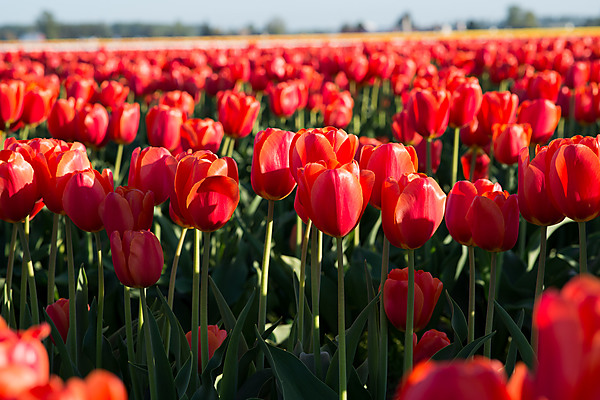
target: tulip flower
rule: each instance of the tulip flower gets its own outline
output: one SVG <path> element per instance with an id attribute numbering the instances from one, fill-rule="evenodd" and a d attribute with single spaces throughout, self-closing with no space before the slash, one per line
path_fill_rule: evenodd
<path id="1" fill-rule="evenodd" d="M 414 335 L 413 350 L 413 364 L 415 365 L 427 361 L 440 350 L 446 346 L 450 345 L 450 341 L 445 333 L 432 329 L 427 331 L 426 331 L 418 342 L 415 340 L 417 339 L 416 334 Z"/>
<path id="2" fill-rule="evenodd" d="M 425 89 L 427 90 L 416 90 L 412 92 L 407 105 L 409 119 L 416 132 L 428 139 L 438 137 L 442 135 L 448 126 L 450 105 L 450 93 L 443 89 L 437 90 Z"/>
<path id="3" fill-rule="evenodd" d="M 211 151 L 215 153 L 219 150 L 224 134 L 224 132 L 222 124 L 209 118 L 201 119 L 197 119 L 189 119 L 182 124 L 181 129 L 181 144 L 184 151 L 191 149 L 192 151 L 205 150 Z"/>
<path id="4" fill-rule="evenodd" d="M 9 125 L 19 120 L 23 111 L 23 106 L 25 91 L 25 82 L 18 80 L 11 80 L 4 82 L 0 82 L 0 129 L 3 130 Z"/>
<path id="5" fill-rule="evenodd" d="M 546 99 L 556 104 L 562 81 L 561 75 L 557 71 L 551 70 L 546 70 L 537 73 L 530 79 L 527 91 L 527 95 L 530 100 L 542 99 Z"/>
<path id="6" fill-rule="evenodd" d="M 116 275 L 120 282 L 129 287 L 142 288 L 146 288 L 155 284 L 160 277 L 164 262 L 164 257 L 160 243 L 155 235 L 151 232 L 146 230 L 140 231 L 125 231 L 121 237 L 118 231 L 113 231 L 110 237 L 111 250 L 113 263 Z"/>
<path id="7" fill-rule="evenodd" d="M 75 118 L 76 130 L 76 139 L 87 146 L 91 146 L 95 148 L 99 148 L 104 146 L 108 143 L 107 131 L 109 120 L 108 114 L 105 108 L 101 105 L 97 103 L 93 105 L 87 103 L 82 109 L 78 111 Z"/>
<path id="8" fill-rule="evenodd" d="M 69 300 L 62 298 L 51 304 L 46 307 L 46 312 L 50 318 L 57 329 L 64 343 L 67 341 L 67 336 L 69 328 Z"/>
<path id="9" fill-rule="evenodd" d="M 165 105 L 170 107 L 174 107 L 179 109 L 189 117 L 193 115 L 195 107 L 195 103 L 193 98 L 188 92 L 177 90 L 164 93 L 159 99 L 159 105 Z"/>
<path id="10" fill-rule="evenodd" d="M 71 220 L 81 229 L 90 232 L 97 232 L 103 228 L 103 224 L 98 211 L 100 205 L 105 199 L 108 193 L 113 192 L 113 186 L 112 171 L 105 169 L 101 175 L 97 170 L 87 169 L 89 170 L 75 172 L 65 185 L 64 189 L 63 202 L 64 210 Z"/>
<path id="11" fill-rule="evenodd" d="M 65 82 L 65 86 L 67 97 L 68 98 L 72 97 L 76 99 L 82 99 L 83 103 L 89 103 L 92 99 L 96 91 L 97 85 L 93 79 L 85 78 L 78 75 L 73 74 L 68 77 Z"/>
<path id="12" fill-rule="evenodd" d="M 185 118 L 183 112 L 178 108 L 171 107 L 164 105 L 160 105 L 151 108 L 146 116 L 146 125 L 148 141 L 151 146 L 158 147 L 163 147 L 170 151 L 177 149 L 180 144 L 180 130 Z"/>
<path id="13" fill-rule="evenodd" d="M 478 116 L 478 120 L 482 130 L 490 137 L 493 135 L 493 128 L 495 124 L 508 124 L 514 122 L 518 105 L 518 98 L 516 94 L 512 94 L 509 92 L 495 92 L 486 92 L 483 96 L 481 107 Z"/>
<path id="14" fill-rule="evenodd" d="M 98 96 L 98 100 L 108 109 L 113 111 L 118 108 L 122 106 L 126 100 L 129 93 L 130 88 L 117 81 L 103 81 L 100 86 L 100 91 Z"/>
<path id="15" fill-rule="evenodd" d="M 333 126 L 340 129 L 347 127 L 352 119 L 353 111 L 353 105 L 349 106 L 341 100 L 337 100 L 332 103 L 325 106 L 323 114 L 323 121 L 326 126 Z"/>
<path id="16" fill-rule="evenodd" d="M 217 104 L 219 120 L 222 123 L 225 134 L 235 139 L 241 138 L 250 134 L 252 130 L 260 109 L 260 103 L 252 96 L 247 95 L 243 93 L 239 93 L 230 91 L 224 91 L 217 94 Z"/>
<path id="17" fill-rule="evenodd" d="M 453 91 L 450 100 L 449 125 L 454 128 L 459 128 L 464 126 L 470 122 L 476 117 L 482 102 L 483 94 L 477 78 L 468 78 Z"/>
<path id="18" fill-rule="evenodd" d="M 117 144 L 123 145 L 132 143 L 136 138 L 140 120 L 140 108 L 139 103 L 124 103 L 119 106 L 112 109 L 107 130 L 109 138 Z"/>
<path id="19" fill-rule="evenodd" d="M 408 113 L 406 109 L 396 114 L 392 118 L 392 123 L 391 127 L 394 138 L 403 144 L 407 146 L 412 146 L 421 141 L 423 137 L 417 133 L 409 122 Z"/>
<path id="20" fill-rule="evenodd" d="M 576 89 L 585 86 L 589 80 L 590 76 L 590 63 L 586 61 L 577 61 L 571 65 L 566 75 L 564 84 L 571 89 Z"/>
<path id="21" fill-rule="evenodd" d="M 428 165 L 427 157 L 429 154 L 429 162 L 430 174 L 436 173 L 440 165 L 443 145 L 442 140 L 432 140 L 420 139 L 415 144 L 415 149 L 418 160 L 418 172 L 425 173 L 427 172 Z"/>
<path id="22" fill-rule="evenodd" d="M 466 146 L 473 148 L 473 147 L 486 148 L 490 145 L 491 141 L 491 137 L 483 130 L 483 126 L 480 125 L 478 120 L 475 119 L 460 129 L 460 141 Z"/>
<path id="23" fill-rule="evenodd" d="M 59 99 L 55 102 L 50 111 L 47 122 L 48 130 L 53 138 L 68 141 L 74 141 L 76 137 L 76 129 L 77 129 L 75 117 L 78 109 L 80 109 L 83 105 L 83 101 L 71 97 L 68 100 L 64 99 Z"/>
<path id="24" fill-rule="evenodd" d="M 582 125 L 594 124 L 598 118 L 599 108 L 598 99 L 600 96 L 600 91 L 597 84 L 592 83 L 583 87 L 578 87 L 574 92 L 574 118 Z"/>
<path id="25" fill-rule="evenodd" d="M 476 356 L 474 359 L 435 363 L 430 362 L 419 364 L 415 369 L 399 386 L 393 398 L 395 400 L 423 400 L 436 399 L 459 400 L 512 400 L 506 388 L 506 378 L 503 372 L 503 365 L 498 361 Z"/>
<path id="26" fill-rule="evenodd" d="M 528 124 L 495 124 L 493 131 L 493 137 L 492 137 L 494 153 L 495 158 L 502 164 L 511 165 L 517 162 L 521 149 L 528 147 L 530 142 L 532 133 L 531 126 Z"/>
<path id="27" fill-rule="evenodd" d="M 37 387 L 31 390 L 31 398 L 56 399 L 72 399 L 77 400 L 81 399 L 100 400 L 127 400 L 127 392 L 125 386 L 121 380 L 110 372 L 100 369 L 96 369 L 91 372 L 83 379 L 76 377 L 72 377 L 63 384 L 60 378 L 53 376 L 45 387 Z"/>
<path id="28" fill-rule="evenodd" d="M 473 182 L 479 179 L 489 179 L 489 166 L 491 161 L 489 156 L 483 151 L 481 151 L 477 148 L 472 148 L 461 156 L 461 161 L 463 176 L 467 179 Z"/>
<path id="29" fill-rule="evenodd" d="M 128 180 L 128 185 L 144 192 L 151 191 L 154 193 L 154 204 L 159 205 L 166 201 L 171 194 L 177 166 L 177 162 L 167 149 L 159 147 L 147 147 L 142 150 L 138 147 L 133 152 L 131 158 Z"/>
<path id="30" fill-rule="evenodd" d="M 213 357 L 214 353 L 221 345 L 227 337 L 227 333 L 225 330 L 219 329 L 217 325 L 208 325 L 208 357 L 209 359 Z M 200 349 L 202 344 L 198 340 L 198 365 L 201 366 L 202 364 L 201 355 L 202 353 Z M 186 333 L 186 338 L 191 349 L 192 331 Z"/>
<path id="31" fill-rule="evenodd" d="M 119 186 L 112 192 L 108 193 L 106 197 L 100 205 L 98 210 L 104 226 L 109 236 L 115 231 L 118 231 L 121 237 L 126 230 L 151 230 L 154 211 L 154 195 L 152 191 L 143 192 L 134 188 Z"/>
<path id="32" fill-rule="evenodd" d="M 548 100 L 542 99 L 531 101 L 524 101 L 519 107 L 517 121 L 519 124 L 528 123 L 532 128 L 531 144 L 546 144 L 553 134 L 559 122 L 561 115 L 561 108 Z"/>
<path id="33" fill-rule="evenodd" d="M 275 116 L 282 118 L 288 118 L 293 115 L 300 105 L 300 100 L 298 90 L 295 82 L 281 82 L 268 89 L 271 110 Z"/>
<path id="34" fill-rule="evenodd" d="M 35 87 L 25 93 L 23 101 L 23 111 L 21 117 L 22 122 L 27 125 L 35 125 L 45 121 L 47 118 L 53 105 L 55 99 L 53 91 L 49 89 L 44 89 L 40 87 Z"/>
<path id="35" fill-rule="evenodd" d="M 41 196 L 38 182 L 39 179 L 34 172 L 34 168 L 27 162 L 21 154 L 11 150 L 0 150 L 0 219 L 6 221 L 15 223 L 23 220 L 32 213 L 37 202 Z"/>

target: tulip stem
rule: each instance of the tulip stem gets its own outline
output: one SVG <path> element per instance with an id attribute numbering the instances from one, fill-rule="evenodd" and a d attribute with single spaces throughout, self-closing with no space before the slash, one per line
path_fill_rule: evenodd
<path id="1" fill-rule="evenodd" d="M 432 176 L 433 172 L 432 171 L 432 164 L 431 143 L 431 138 L 429 137 L 425 139 L 426 141 L 426 168 L 427 176 Z"/>
<path id="2" fill-rule="evenodd" d="M 496 286 L 496 264 L 497 252 L 491 252 L 490 271 L 489 289 L 488 296 L 488 300 L 486 316 L 485 333 L 486 336 L 492 332 L 494 311 L 494 306 Z M 491 359 L 491 339 L 488 339 L 484 345 L 484 356 Z"/>
<path id="3" fill-rule="evenodd" d="M 77 332 L 76 327 L 76 297 L 75 274 L 72 240 L 72 232 L 71 221 L 69 217 L 65 217 L 65 229 L 67 253 L 68 277 L 69 303 L 69 332 L 67 336 L 67 347 L 73 360 L 75 365 L 77 365 L 77 340 L 76 336 Z"/>
<path id="4" fill-rule="evenodd" d="M 336 237 L 337 244 L 338 270 L 338 333 L 339 375 L 339 399 L 343 400 L 347 399 L 346 358 L 345 320 L 344 278 L 343 253 L 343 237 Z"/>
<path id="5" fill-rule="evenodd" d="M 58 229 L 60 214 L 53 214 L 53 224 L 51 238 L 51 244 L 49 258 L 48 276 L 47 295 L 47 305 L 52 304 L 55 300 L 54 291 L 55 293 L 55 273 L 56 267 L 57 243 Z"/>
<path id="6" fill-rule="evenodd" d="M 263 253 L 261 277 L 260 288 L 259 306 L 258 325 L 258 330 L 261 335 L 265 332 L 267 305 L 268 281 L 269 267 L 273 225 L 274 200 L 268 200 L 268 210 Z M 262 369 L 264 365 L 264 356 L 260 354 L 258 362 L 258 369 Z"/>
<path id="7" fill-rule="evenodd" d="M 133 339 L 132 316 L 131 307 L 130 288 L 124 285 L 124 297 L 125 319 L 126 335 L 127 353 L 129 364 L 129 371 L 131 378 L 131 383 L 134 394 L 134 399 L 140 399 L 141 397 L 139 392 L 139 388 L 137 380 L 137 373 L 134 366 L 135 361 L 134 344 Z"/>
<path id="8" fill-rule="evenodd" d="M 6 280 L 5 281 L 3 295 L 4 293 L 3 311 L 2 313 L 9 327 L 12 323 L 12 319 L 11 315 L 14 311 L 12 300 L 12 282 L 14 266 L 14 259 L 16 248 L 16 240 L 18 231 L 17 224 L 12 224 L 13 226 L 10 244 L 8 259 Z"/>
<path id="9" fill-rule="evenodd" d="M 540 226 L 540 250 L 536 283 L 535 291 L 534 304 L 538 300 L 542 293 L 544 284 L 545 265 L 546 257 L 547 228 L 548 226 Z M 538 338 L 535 329 L 532 329 L 531 336 L 531 344 L 533 349 L 537 354 L 537 346 Z"/>
<path id="10" fill-rule="evenodd" d="M 470 168 L 468 180 L 472 182 L 474 181 L 475 173 L 476 166 L 477 156 L 479 152 L 479 148 L 478 147 L 474 147 L 472 151 L 470 163 Z"/>
<path id="11" fill-rule="evenodd" d="M 378 390 L 379 398 L 385 400 L 385 395 L 387 392 L 387 374 L 388 364 L 387 360 L 388 348 L 388 335 L 387 316 L 385 312 L 385 308 L 383 295 L 383 291 L 389 268 L 389 251 L 390 241 L 384 236 L 383 243 L 382 260 L 380 284 L 380 339 L 379 360 L 380 362 L 378 374 L 379 386 Z"/>
<path id="12" fill-rule="evenodd" d="M 221 149 L 221 155 L 223 156 L 227 156 L 229 147 L 232 140 L 230 136 L 226 135 L 225 136 L 224 141 L 223 141 Z"/>
<path id="13" fill-rule="evenodd" d="M 454 135 L 453 160 L 452 167 L 452 184 L 451 186 L 452 188 L 457 181 L 458 171 L 458 160 L 460 144 L 459 139 L 460 128 L 456 126 L 455 130 Z"/>
<path id="14" fill-rule="evenodd" d="M 200 287 L 200 250 L 201 232 L 195 229 L 194 244 L 193 269 L 192 296 L 192 305 L 191 328 L 191 339 L 192 361 L 192 377 L 194 383 L 196 381 L 198 374 L 198 339 L 199 317 Z"/>
<path id="15" fill-rule="evenodd" d="M 202 371 L 204 371 L 209 360 L 208 329 L 208 274 L 210 250 L 210 232 L 203 232 L 203 248 L 201 288 L 200 296 L 200 325 L 201 347 Z"/>
<path id="16" fill-rule="evenodd" d="M 355 248 L 359 246 L 360 244 L 360 222 L 359 222 L 354 229 L 353 242 Z"/>
<path id="17" fill-rule="evenodd" d="M 182 228 L 180 236 L 175 253 L 173 260 L 172 265 L 170 276 L 169 286 L 168 293 L 168 304 L 170 309 L 173 309 L 174 296 L 176 279 L 179 260 L 181 255 L 182 249 L 185 239 L 188 228 Z"/>
<path id="18" fill-rule="evenodd" d="M 322 368 L 320 356 L 320 328 L 319 307 L 320 287 L 322 240 L 322 232 L 317 229 L 313 223 L 312 227 L 311 240 L 311 299 L 313 319 L 313 335 L 312 342 L 316 376 L 320 379 L 322 375 Z"/>
<path id="19" fill-rule="evenodd" d="M 587 267 L 587 247 L 586 234 L 585 221 L 579 221 L 578 224 L 579 235 L 580 247 L 580 257 L 579 261 L 580 267 L 580 274 L 586 273 L 588 272 Z"/>
<path id="20" fill-rule="evenodd" d="M 104 275 L 102 259 L 102 246 L 99 232 L 94 232 L 94 235 L 96 247 L 98 264 L 98 307 L 96 331 L 96 368 L 102 368 L 102 339 L 103 337 L 102 332 L 103 324 L 104 302 L 105 293 L 104 286 Z"/>
<path id="21" fill-rule="evenodd" d="M 227 153 L 227 156 L 231 158 L 233 157 L 233 153 L 235 145 L 235 139 L 231 139 L 230 142 Z"/>
<path id="22" fill-rule="evenodd" d="M 152 346 L 151 339 L 151 334 L 149 324 L 149 319 L 148 315 L 145 288 L 139 288 L 140 296 L 144 320 L 143 324 L 146 352 L 147 358 L 146 356 L 148 370 L 150 393 L 151 400 L 158 400 L 158 391 L 156 378 L 155 363 Z"/>
<path id="23" fill-rule="evenodd" d="M 310 236 L 312 221 L 309 220 L 303 236 L 302 243 L 299 284 L 298 305 L 298 327 L 299 337 L 302 349 L 304 349 L 304 313 L 305 291 L 306 269 L 306 262 L 308 250 L 308 243 Z"/>
<path id="24" fill-rule="evenodd" d="M 475 333 L 475 302 L 476 280 L 475 261 L 474 246 L 468 246 L 469 272 L 469 289 L 468 312 L 468 336 L 467 343 L 470 343 L 474 341 Z"/>
<path id="25" fill-rule="evenodd" d="M 296 229 L 296 245 L 295 252 L 297 257 L 301 257 L 301 241 L 303 224 L 302 219 L 297 214 Z"/>
<path id="26" fill-rule="evenodd" d="M 115 165 L 114 180 L 117 184 L 120 183 L 120 174 L 122 159 L 124 146 L 123 144 L 119 144 L 117 150 L 116 160 L 115 161 Z"/>
<path id="27" fill-rule="evenodd" d="M 27 217 L 24 223 L 18 225 L 20 239 L 22 243 L 23 259 L 23 270 L 26 274 L 27 281 L 29 285 L 32 316 L 32 322 L 35 326 L 40 322 L 39 318 L 38 301 L 33 264 L 29 249 L 29 217 Z M 24 306 L 21 310 L 22 315 L 24 315 L 25 308 Z M 21 301 L 23 302 L 25 294 L 22 294 Z M 23 329 L 26 327 L 22 326 L 20 327 Z M 22 318 L 20 322 L 24 322 Z M 24 277 L 21 279 L 25 279 L 25 275 Z"/>
<path id="28" fill-rule="evenodd" d="M 407 300 L 406 329 L 405 333 L 404 352 L 404 369 L 403 373 L 405 377 L 412 371 L 413 363 L 413 343 L 414 321 L 414 300 L 415 284 L 414 249 L 408 249 L 408 277 Z"/>

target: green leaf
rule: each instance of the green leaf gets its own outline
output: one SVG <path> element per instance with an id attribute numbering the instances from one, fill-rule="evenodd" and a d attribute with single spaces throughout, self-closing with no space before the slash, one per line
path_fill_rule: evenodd
<path id="1" fill-rule="evenodd" d="M 238 369 L 238 344 L 242 335 L 242 329 L 252 305 L 255 295 L 255 289 L 251 295 L 239 316 L 236 324 L 230 335 L 230 339 L 225 358 L 225 362 L 223 372 L 223 377 L 221 381 L 221 389 L 220 398 L 224 400 L 233 400 L 237 389 Z"/>
<path id="2" fill-rule="evenodd" d="M 458 340 L 462 346 L 462 343 L 466 340 L 468 331 L 467 322 L 465 317 L 457 303 L 452 298 L 447 290 L 445 293 L 447 298 L 451 313 L 451 322 L 455 336 L 455 341 Z"/>
<path id="3" fill-rule="evenodd" d="M 179 370 L 175 378 L 175 386 L 180 398 L 182 398 L 187 390 L 190 381 L 192 370 L 192 358 L 188 357 L 184 364 Z"/>
<path id="4" fill-rule="evenodd" d="M 54 343 L 58 350 L 60 356 L 61 362 L 61 368 L 64 368 L 65 373 L 63 377 L 61 373 L 61 378 L 65 379 L 74 376 L 79 376 L 79 372 L 76 372 L 76 367 L 70 357 L 66 347 L 59 332 L 54 323 L 47 313 L 44 308 L 44 315 L 46 322 L 50 325 L 51 329 L 51 335 L 54 340 Z"/>
<path id="5" fill-rule="evenodd" d="M 512 375 L 516 361 L 517 355 L 517 348 L 515 340 L 511 340 L 507 356 L 507 360 L 505 364 L 505 370 L 508 377 Z M 521 329 L 523 324 L 525 312 L 522 308 L 517 318 L 517 326 Z"/>
<path id="6" fill-rule="evenodd" d="M 150 329 L 150 334 L 152 346 L 152 350 L 156 367 L 156 379 L 159 398 L 164 399 L 171 398 L 175 398 L 176 394 L 175 384 L 173 375 L 163 343 L 161 339 L 160 331 L 158 325 L 152 312 L 148 312 L 148 321 Z"/>
<path id="7" fill-rule="evenodd" d="M 527 365 L 531 370 L 536 363 L 535 359 L 536 359 L 533 349 L 517 325 L 510 316 L 499 303 L 495 300 L 495 309 L 497 314 L 511 334 L 513 341 L 515 341 L 520 354 L 526 365 Z"/>
<path id="8" fill-rule="evenodd" d="M 175 349 L 174 353 L 175 355 L 177 369 L 181 369 L 183 364 L 187 364 L 188 360 L 192 358 L 192 353 L 184 332 L 177 318 L 172 311 L 160 290 L 156 287 L 157 296 L 162 305 L 162 309 L 169 321 L 171 333 L 171 348 Z"/>
<path id="9" fill-rule="evenodd" d="M 326 385 L 315 377 L 300 360 L 289 353 L 280 349 L 266 344 L 255 326 L 255 332 L 258 342 L 269 362 L 278 381 L 282 391 L 283 398 L 287 400 L 303 400 L 312 398 L 323 400 L 336 400 L 337 394 Z"/>
<path id="10" fill-rule="evenodd" d="M 496 332 L 494 331 L 487 335 L 479 338 L 470 343 L 460 350 L 454 359 L 466 359 L 473 356 L 486 341 L 490 340 L 494 336 Z"/>
<path id="11" fill-rule="evenodd" d="M 367 344 L 368 356 L 367 361 L 369 382 L 368 386 L 372 397 L 376 397 L 377 393 L 377 380 L 379 365 L 379 343 L 378 314 L 379 308 L 375 307 L 370 310 L 368 318 L 368 331 Z M 375 296 L 372 280 L 366 261 L 364 262 L 365 278 L 367 286 L 367 291 L 368 301 L 371 301 Z M 380 307 L 382 306 L 380 302 Z"/>

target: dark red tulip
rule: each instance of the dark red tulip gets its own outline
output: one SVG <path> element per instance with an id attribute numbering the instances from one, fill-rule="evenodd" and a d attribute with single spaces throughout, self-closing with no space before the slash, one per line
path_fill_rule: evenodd
<path id="1" fill-rule="evenodd" d="M 108 193 L 106 197 L 99 206 L 98 212 L 109 237 L 114 231 L 118 231 L 121 237 L 126 230 L 149 230 L 152 226 L 154 211 L 154 195 L 152 191 L 142 192 L 141 190 L 124 186 L 119 186 L 112 192 Z"/>
<path id="2" fill-rule="evenodd" d="M 162 204 L 171 194 L 177 166 L 177 160 L 170 153 L 167 149 L 159 147 L 148 147 L 142 150 L 138 147 L 132 152 L 128 178 L 128 186 L 134 188 L 139 189 L 144 192 L 151 191 L 154 193 L 154 205 Z"/>
<path id="3" fill-rule="evenodd" d="M 110 236 L 110 240 L 112 259 L 116 275 L 120 282 L 129 287 L 142 288 L 150 287 L 156 283 L 160 277 L 164 262 L 164 255 L 159 241 L 155 235 L 151 232 L 146 230 L 140 231 L 125 231 L 122 236 L 115 230 Z"/>
<path id="4" fill-rule="evenodd" d="M 47 123 L 48 129 L 53 138 L 71 142 L 75 140 L 76 136 L 77 123 L 75 118 L 78 110 L 83 107 L 83 101 L 71 97 L 67 100 L 63 99 L 58 99 L 54 104 L 50 112 Z"/>
<path id="5" fill-rule="evenodd" d="M 406 109 L 392 116 L 392 123 L 391 127 L 394 138 L 403 144 L 408 146 L 412 146 L 421 141 L 423 137 L 417 133 L 412 125 L 409 121 L 408 112 Z"/>
<path id="6" fill-rule="evenodd" d="M 81 99 L 85 103 L 89 103 L 92 99 L 96 92 L 97 85 L 93 79 L 87 78 L 82 77 L 78 75 L 69 75 L 65 82 L 65 85 L 67 98 L 74 97 L 76 100 Z"/>
<path id="7" fill-rule="evenodd" d="M 64 343 L 66 343 L 69 326 L 69 299 L 62 298 L 51 304 L 46 307 L 46 311 L 48 315 L 57 329 Z"/>
<path id="8" fill-rule="evenodd" d="M 298 90 L 295 82 L 281 82 L 273 86 L 268 90 L 270 109 L 275 116 L 288 118 L 293 115 L 300 105 L 300 99 Z"/>
<path id="9" fill-rule="evenodd" d="M 576 89 L 585 86 L 589 82 L 590 74 L 590 66 L 589 62 L 585 61 L 577 61 L 572 64 L 568 71 L 564 82 L 566 86 L 572 89 Z"/>
<path id="10" fill-rule="evenodd" d="M 462 167 L 463 175 L 466 179 L 471 179 L 473 182 L 479 179 L 489 179 L 489 166 L 491 161 L 490 158 L 485 151 L 475 148 L 470 148 L 466 153 L 461 156 L 461 163 Z M 471 168 L 472 158 L 475 152 L 476 156 L 474 172 L 472 179 L 471 178 Z"/>
<path id="11" fill-rule="evenodd" d="M 440 350 L 446 346 L 450 345 L 450 341 L 445 333 L 434 329 L 426 331 L 418 342 L 416 340 L 416 334 L 414 334 L 415 343 L 413 351 L 413 364 L 415 365 L 427 361 Z"/>
<path id="12" fill-rule="evenodd" d="M 99 103 L 92 104 L 87 104 L 81 109 L 77 113 L 75 118 L 76 122 L 76 140 L 81 142 L 88 146 L 99 148 L 105 146 L 108 140 L 107 133 L 109 119 L 107 110 Z"/>
<path id="13" fill-rule="evenodd" d="M 91 232 L 95 232 L 103 229 L 103 223 L 98 210 L 101 204 L 109 193 L 113 191 L 113 187 L 112 171 L 105 169 L 102 174 L 95 170 L 89 169 L 84 171 L 75 172 L 65 185 L 63 197 L 63 206 L 66 213 L 76 226 L 85 231 Z"/>
<path id="14" fill-rule="evenodd" d="M 441 140 L 432 140 L 428 142 L 427 140 L 423 138 L 415 144 L 415 148 L 418 160 L 418 172 L 424 173 L 427 171 L 426 158 L 426 147 L 429 142 L 431 159 L 432 173 L 436 173 L 439 167 L 441 162 L 441 158 L 443 143 Z"/>

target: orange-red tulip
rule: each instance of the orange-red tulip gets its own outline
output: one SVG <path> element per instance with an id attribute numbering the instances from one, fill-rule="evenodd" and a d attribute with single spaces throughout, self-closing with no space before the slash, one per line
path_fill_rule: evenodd
<path id="1" fill-rule="evenodd" d="M 451 343 L 446 334 L 446 333 L 433 329 L 426 331 L 418 342 L 416 341 L 417 337 L 414 333 L 413 352 L 413 365 L 416 365 L 422 362 L 427 361 L 440 350 Z"/>
<path id="2" fill-rule="evenodd" d="M 159 105 L 151 108 L 146 116 L 146 127 L 148 139 L 148 143 L 152 146 L 157 147 L 163 147 L 171 151 L 177 149 L 180 144 L 180 133 L 181 127 L 184 121 L 184 113 L 178 108 L 170 107 L 166 105 Z"/>
<path id="3" fill-rule="evenodd" d="M 449 120 L 450 100 L 450 93 L 443 89 L 435 90 L 430 89 L 420 90 L 417 89 L 411 93 L 407 106 L 409 120 L 416 132 L 425 138 L 441 136 L 447 128 Z"/>
<path id="4" fill-rule="evenodd" d="M 23 100 L 23 111 L 21 117 L 22 122 L 27 125 L 33 125 L 38 124 L 46 120 L 54 103 L 55 97 L 54 93 L 51 89 L 46 89 L 36 86 L 35 87 L 27 91 Z"/>
<path id="5" fill-rule="evenodd" d="M 179 109 L 189 117 L 193 115 L 195 107 L 195 103 L 193 98 L 188 92 L 177 90 L 164 93 L 159 99 L 159 105 L 166 105 L 170 107 L 174 107 Z"/>
<path id="6" fill-rule="evenodd" d="M 502 164 L 511 165 L 517 162 L 521 149 L 528 147 L 530 142 L 532 133 L 531 126 L 528 124 L 496 124 L 493 129 L 493 137 L 492 137 L 494 153 L 494 157 Z"/>
<path id="7" fill-rule="evenodd" d="M 219 149 L 224 135 L 224 132 L 222 124 L 209 118 L 201 119 L 192 118 L 184 122 L 181 127 L 181 144 L 184 151 L 191 149 L 193 151 L 204 150 L 208 150 L 216 153 Z"/>
<path id="8" fill-rule="evenodd" d="M 471 166 L 472 158 L 476 152 L 475 166 L 472 180 L 473 182 L 479 179 L 489 179 L 489 166 L 491 161 L 489 156 L 484 151 L 472 148 L 467 151 L 466 153 L 461 156 L 461 163 L 462 167 L 463 175 L 466 179 L 470 179 L 471 175 Z"/>
<path id="9" fill-rule="evenodd" d="M 227 337 L 227 333 L 225 330 L 219 329 L 217 325 L 208 325 L 208 356 L 210 360 L 214 354 L 214 353 L 221 345 Z M 201 348 L 201 340 L 200 327 L 198 333 L 198 364 L 200 368 L 202 365 L 201 359 L 202 355 Z M 186 338 L 191 349 L 192 331 L 186 333 Z"/>
<path id="10" fill-rule="evenodd" d="M 519 105 L 517 123 L 528 123 L 532 128 L 531 144 L 546 144 L 553 134 L 559 122 L 561 115 L 561 110 L 560 106 L 556 106 L 552 101 L 542 99 L 531 101 L 525 101 Z"/>
<path id="11" fill-rule="evenodd" d="M 0 82 L 0 129 L 4 130 L 6 125 L 12 124 L 20 119 L 23 109 L 23 104 L 25 92 L 25 83 L 20 80 L 11 80 L 4 82 Z"/>
<path id="12" fill-rule="evenodd" d="M 219 121 L 222 123 L 225 134 L 236 139 L 244 137 L 250 134 L 252 130 L 260 109 L 260 103 L 252 96 L 241 93 L 229 91 L 218 92 L 217 99 L 218 113 Z"/>
<path id="13" fill-rule="evenodd" d="M 475 118 L 481 106 L 483 95 L 481 87 L 477 78 L 469 78 L 457 87 L 452 93 L 450 103 L 449 125 L 454 128 L 465 126 Z"/>
<path id="14" fill-rule="evenodd" d="M 493 127 L 497 124 L 508 124 L 514 122 L 518 105 L 518 96 L 507 91 L 505 92 L 486 92 L 483 96 L 481 107 L 478 116 L 479 125 L 486 134 L 491 137 L 493 134 Z"/>
<path id="15" fill-rule="evenodd" d="M 32 213 L 37 202 L 41 197 L 39 185 L 38 183 L 39 179 L 34 172 L 34 168 L 25 159 L 20 153 L 10 150 L 0 150 L 0 219 L 9 222 L 19 222 Z"/>
<path id="16" fill-rule="evenodd" d="M 531 100 L 542 99 L 546 99 L 556 104 L 562 81 L 562 78 L 558 72 L 553 70 L 546 70 L 537 73 L 530 79 L 527 91 L 527 97 Z"/>
<path id="17" fill-rule="evenodd" d="M 392 131 L 394 138 L 403 144 L 408 146 L 412 146 L 421 141 L 422 136 L 417 133 L 414 128 L 409 122 L 408 112 L 406 109 L 392 116 Z"/>
<path id="18" fill-rule="evenodd" d="M 109 124 L 107 129 L 109 138 L 117 144 L 130 144 L 135 140 L 138 131 L 140 119 L 140 108 L 139 103 L 124 103 L 118 107 L 114 108 L 110 116 Z"/>
<path id="19" fill-rule="evenodd" d="M 130 88 L 117 81 L 103 81 L 101 84 L 98 99 L 107 109 L 114 110 L 120 107 L 124 103 L 127 98 Z"/>
<path id="20" fill-rule="evenodd" d="M 57 329 L 64 343 L 66 343 L 67 336 L 69 328 L 69 299 L 62 298 L 51 304 L 46 307 L 46 311 L 48 315 Z"/>
<path id="21" fill-rule="evenodd" d="M 128 178 L 128 186 L 139 189 L 144 192 L 151 191 L 154 193 L 154 204 L 159 205 L 166 201 L 171 194 L 177 166 L 177 160 L 170 153 L 167 149 L 160 147 L 147 147 L 142 150 L 138 147 L 132 153 Z"/>
<path id="22" fill-rule="evenodd" d="M 283 117 L 288 118 L 293 115 L 300 105 L 300 99 L 298 90 L 295 82 L 281 82 L 273 86 L 268 89 L 271 112 L 278 117 Z"/>
<path id="23" fill-rule="evenodd" d="M 77 112 L 76 118 L 76 139 L 86 145 L 98 148 L 106 145 L 108 140 L 107 133 L 109 118 L 107 110 L 101 104 L 97 103 L 95 105 L 87 104 Z"/>
<path id="24" fill-rule="evenodd" d="M 144 288 L 154 285 L 160 277 L 164 262 L 164 255 L 158 238 L 151 232 L 146 230 L 140 231 L 125 231 L 121 237 L 118 231 L 114 231 L 110 236 L 111 252 L 115 272 L 120 282 L 129 287 Z"/>
<path id="25" fill-rule="evenodd" d="M 67 141 L 74 141 L 76 137 L 76 116 L 77 110 L 83 107 L 83 101 L 71 97 L 68 100 L 64 99 L 58 99 L 54 104 L 49 114 L 47 123 L 48 129 L 53 138 L 60 139 Z"/>

